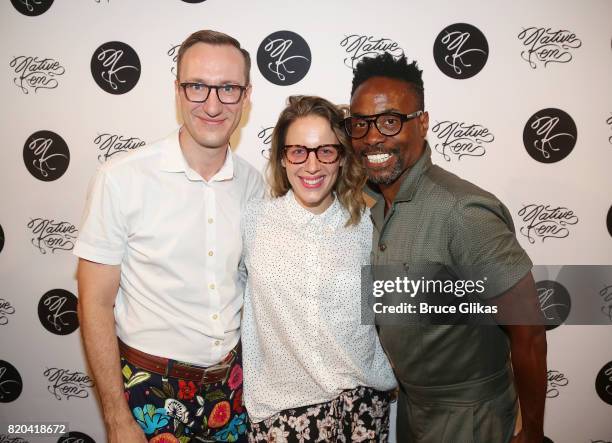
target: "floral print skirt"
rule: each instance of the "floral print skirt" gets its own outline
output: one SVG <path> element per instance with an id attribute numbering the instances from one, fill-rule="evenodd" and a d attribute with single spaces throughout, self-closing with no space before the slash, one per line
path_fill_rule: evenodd
<path id="1" fill-rule="evenodd" d="M 125 395 L 134 417 L 143 430 L 150 443 L 246 442 L 247 416 L 242 399 L 242 370 L 241 349 L 238 345 L 232 352 L 236 354 L 226 380 L 212 384 L 201 384 L 197 382 L 162 376 L 145 370 L 134 365 L 122 358 L 121 367 L 124 379 Z"/>
<path id="2" fill-rule="evenodd" d="M 268 442 L 282 443 L 305 442 L 384 442 L 388 442 L 390 392 L 378 391 L 372 388 L 360 386 L 354 389 L 342 392 L 337 398 L 329 402 L 308 406 L 285 410 L 267 419 L 257 423 L 249 422 L 249 443 Z"/>

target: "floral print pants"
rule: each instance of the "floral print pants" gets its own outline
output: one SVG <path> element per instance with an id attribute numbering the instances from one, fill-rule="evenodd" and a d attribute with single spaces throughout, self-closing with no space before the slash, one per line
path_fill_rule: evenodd
<path id="1" fill-rule="evenodd" d="M 247 416 L 242 399 L 242 369 L 241 350 L 239 345 L 232 352 L 236 354 L 226 380 L 212 384 L 206 384 L 174 378 L 168 378 L 149 372 L 130 363 L 122 357 L 121 368 L 123 373 L 126 398 L 134 417 L 143 430 L 150 443 L 246 442 Z"/>
<path id="2" fill-rule="evenodd" d="M 388 442 L 389 414 L 389 405 L 390 393 L 378 391 L 372 388 L 360 386 L 360 387 L 342 392 L 337 398 L 329 402 L 308 406 L 285 410 L 259 423 L 249 422 L 249 443 L 266 442 L 284 443 L 325 442 Z"/>

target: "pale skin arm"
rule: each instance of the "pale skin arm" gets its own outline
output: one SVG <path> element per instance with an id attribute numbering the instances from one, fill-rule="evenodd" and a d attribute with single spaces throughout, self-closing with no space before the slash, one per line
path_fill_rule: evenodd
<path id="1" fill-rule="evenodd" d="M 109 443 L 146 443 L 147 439 L 132 415 L 124 395 L 123 382 L 119 362 L 120 358 L 117 339 L 115 331 L 114 304 L 120 280 L 120 266 L 105 265 L 79 259 L 77 278 L 79 295 L 78 312 L 81 332 L 89 366 L 94 378 L 101 403 Z"/>

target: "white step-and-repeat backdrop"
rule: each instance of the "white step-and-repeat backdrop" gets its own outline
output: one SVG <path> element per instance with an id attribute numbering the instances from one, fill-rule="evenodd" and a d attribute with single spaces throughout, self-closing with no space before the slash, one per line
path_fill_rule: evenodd
<path id="1" fill-rule="evenodd" d="M 317 94 L 339 103 L 348 103 L 353 66 L 363 57 L 386 51 L 417 60 L 424 71 L 426 106 L 432 120 L 429 136 L 436 163 L 496 194 L 511 209 L 521 243 L 537 265 L 612 265 L 612 2 L 608 0 L 564 1 L 439 1 L 435 2 L 342 0 L 331 1 L 165 0 L 5 0 L 0 3 L 0 72 L 2 148 L 0 152 L 0 379 L 0 442 L 58 441 L 57 437 L 19 439 L 6 433 L 5 423 L 69 422 L 72 435 L 59 441 L 103 442 L 105 437 L 93 385 L 87 373 L 78 330 L 74 246 L 88 183 L 98 166 L 119 153 L 131 150 L 169 134 L 178 125 L 173 86 L 177 45 L 194 30 L 211 28 L 235 36 L 252 54 L 253 102 L 231 144 L 235 150 L 258 168 L 264 169 L 271 130 L 288 94 Z M 549 330 L 549 379 L 545 429 L 547 438 L 556 443 L 612 442 L 612 280 L 596 282 L 603 326 L 562 326 Z M 582 294 L 567 287 L 571 300 L 554 302 L 554 284 L 541 292 L 543 310 L 551 304 L 579 305 Z"/>

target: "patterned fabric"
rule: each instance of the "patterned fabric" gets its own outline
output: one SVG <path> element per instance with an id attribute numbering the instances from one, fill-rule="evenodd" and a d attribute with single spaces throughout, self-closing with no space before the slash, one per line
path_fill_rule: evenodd
<path id="1" fill-rule="evenodd" d="M 351 390 L 344 391 L 335 399 L 329 402 L 282 411 L 268 419 L 258 423 L 249 422 L 249 443 L 266 442 L 284 443 L 325 442 L 388 442 L 389 414 L 389 393 L 362 386 Z"/>
<path id="2" fill-rule="evenodd" d="M 121 362 L 126 398 L 134 417 L 145 433 L 150 443 L 246 442 L 246 433 L 248 418 L 242 402 L 242 368 L 241 353 L 239 349 L 231 351 L 237 355 L 225 381 L 212 384 L 207 384 L 174 378 L 166 378 L 133 365 L 122 357 Z"/>
<path id="3" fill-rule="evenodd" d="M 361 266 L 369 264 L 372 226 L 367 210 L 358 225 L 346 227 L 348 213 L 337 199 L 321 214 L 313 214 L 298 203 L 293 192 L 289 191 L 285 196 L 268 200 L 249 202 L 243 220 L 245 263 L 248 269 L 242 329 L 245 383 L 245 403 L 251 420 L 258 422 L 284 410 L 333 400 L 344 390 L 367 386 L 383 391 L 396 388 L 396 381 L 373 324 L 363 324 L 361 320 Z"/>

